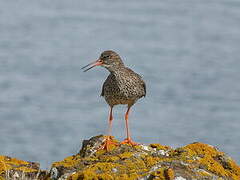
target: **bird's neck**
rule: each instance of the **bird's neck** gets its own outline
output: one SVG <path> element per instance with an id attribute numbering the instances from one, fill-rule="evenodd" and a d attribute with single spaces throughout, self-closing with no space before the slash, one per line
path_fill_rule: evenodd
<path id="1" fill-rule="evenodd" d="M 109 72 L 115 74 L 119 72 L 120 71 L 126 67 L 122 64 L 122 65 L 117 66 L 113 66 L 107 67 L 106 68 Z"/>

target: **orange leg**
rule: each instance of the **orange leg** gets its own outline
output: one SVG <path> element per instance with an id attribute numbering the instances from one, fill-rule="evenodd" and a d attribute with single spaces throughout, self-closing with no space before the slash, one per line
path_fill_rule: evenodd
<path id="1" fill-rule="evenodd" d="M 112 140 L 111 134 L 112 126 L 113 117 L 112 112 L 113 107 L 110 107 L 109 120 L 108 125 L 107 136 L 105 140 L 103 145 L 99 148 L 102 149 L 106 149 L 104 150 L 108 151 L 110 150 L 110 146 L 113 144 L 114 145 L 119 145 L 113 141 Z"/>
<path id="2" fill-rule="evenodd" d="M 138 145 L 138 143 L 134 142 L 131 140 L 129 128 L 128 123 L 128 117 L 130 110 L 131 106 L 129 106 L 125 115 L 126 129 L 127 134 L 127 138 L 122 142 L 120 143 L 123 144 L 129 144 L 133 146 Z"/>
<path id="3" fill-rule="evenodd" d="M 113 118 L 112 111 L 113 107 L 110 107 L 109 119 L 108 128 L 108 132 L 107 130 L 108 136 L 111 136 L 112 124 Z"/>

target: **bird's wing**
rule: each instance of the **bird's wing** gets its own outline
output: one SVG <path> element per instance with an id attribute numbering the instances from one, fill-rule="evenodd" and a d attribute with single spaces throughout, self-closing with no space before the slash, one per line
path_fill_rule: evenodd
<path id="1" fill-rule="evenodd" d="M 109 75 L 103 84 L 102 89 L 101 96 L 104 96 L 104 88 L 107 84 L 111 83 L 111 78 L 112 80 L 113 76 L 114 75 L 110 74 Z"/>
<path id="2" fill-rule="evenodd" d="M 104 85 L 103 83 L 102 89 L 101 96 L 104 96 Z"/>
<path id="3" fill-rule="evenodd" d="M 135 75 L 142 81 L 142 85 L 144 89 L 144 95 L 143 95 L 145 98 L 146 94 L 146 85 L 143 79 L 142 80 L 142 76 L 136 73 L 132 70 L 129 68 L 125 68 L 128 69 L 129 72 L 131 72 L 131 74 Z"/>

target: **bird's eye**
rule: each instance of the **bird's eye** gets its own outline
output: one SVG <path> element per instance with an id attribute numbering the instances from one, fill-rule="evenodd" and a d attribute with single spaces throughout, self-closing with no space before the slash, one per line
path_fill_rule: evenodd
<path id="1" fill-rule="evenodd" d="M 102 58 L 106 59 L 110 57 L 109 55 L 102 56 L 104 57 Z"/>

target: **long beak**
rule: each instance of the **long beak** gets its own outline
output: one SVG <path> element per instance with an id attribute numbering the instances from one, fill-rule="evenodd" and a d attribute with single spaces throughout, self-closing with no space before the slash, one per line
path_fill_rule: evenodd
<path id="1" fill-rule="evenodd" d="M 95 61 L 91 63 L 90 63 L 87 65 L 81 68 L 81 69 L 85 69 L 84 71 L 85 72 L 91 69 L 96 66 L 100 66 L 104 63 L 102 61 L 98 60 L 96 61 Z M 87 68 L 88 67 L 88 66 L 92 66 L 88 68 Z M 87 69 L 86 68 L 85 70 L 86 67 Z"/>

